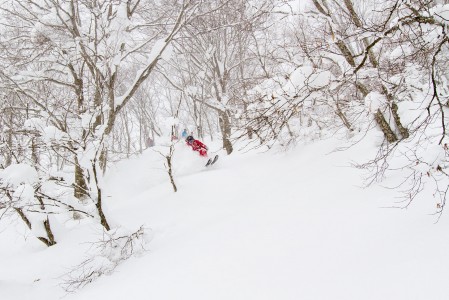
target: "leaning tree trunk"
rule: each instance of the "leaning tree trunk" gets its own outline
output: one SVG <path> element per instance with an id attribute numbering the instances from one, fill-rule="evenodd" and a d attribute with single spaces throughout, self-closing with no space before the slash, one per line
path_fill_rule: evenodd
<path id="1" fill-rule="evenodd" d="M 409 133 L 408 129 L 403 126 L 398 112 L 398 107 L 394 98 L 394 97 L 388 90 L 384 85 L 383 87 L 383 92 L 386 96 L 388 101 L 395 124 L 401 135 L 402 139 L 405 139 L 409 137 Z"/>
<path id="2" fill-rule="evenodd" d="M 396 142 L 398 139 L 394 132 L 392 130 L 390 126 L 386 120 L 379 108 L 375 114 L 375 119 L 377 123 L 381 129 L 388 142 L 391 143 Z"/>
<path id="3" fill-rule="evenodd" d="M 394 120 L 397 127 L 403 139 L 405 139 L 409 137 L 409 133 L 408 129 L 403 126 L 401 122 L 400 117 L 398 113 L 398 107 L 395 101 L 394 100 L 391 104 L 391 109 Z"/>

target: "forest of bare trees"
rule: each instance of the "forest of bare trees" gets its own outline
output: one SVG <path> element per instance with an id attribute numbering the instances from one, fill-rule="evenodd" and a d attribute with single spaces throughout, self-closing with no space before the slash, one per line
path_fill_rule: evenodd
<path id="1" fill-rule="evenodd" d="M 404 197 L 403 207 L 409 205 L 425 185 L 430 186 L 436 202 L 435 213 L 440 214 L 444 210 L 449 180 L 447 117 L 449 110 L 449 73 L 446 66 L 449 55 L 449 1 L 425 0 L 344 1 L 330 0 L 293 1 L 279 0 L 180 0 L 166 1 L 144 0 L 2 0 L 0 7 L 1 26 L 0 45 L 0 124 L 1 128 L 0 161 L 3 174 L 0 179 L 0 219 L 16 214 L 48 247 L 58 242 L 52 228 L 54 214 L 64 215 L 68 218 L 92 218 L 108 231 L 112 228 L 103 209 L 105 200 L 102 179 L 111 163 L 143 152 L 149 137 L 154 140 L 171 135 L 176 124 L 182 124 L 199 137 L 219 140 L 228 156 L 243 145 L 247 149 L 277 145 L 290 147 L 302 142 L 337 134 L 346 138 L 349 144 L 361 139 L 377 137 L 378 155 L 359 166 L 370 170 L 369 182 L 379 181 L 395 172 L 390 166 L 393 161 L 409 174 L 398 188 Z M 20 171 L 27 175 L 27 182 L 7 180 L 8 175 Z"/>

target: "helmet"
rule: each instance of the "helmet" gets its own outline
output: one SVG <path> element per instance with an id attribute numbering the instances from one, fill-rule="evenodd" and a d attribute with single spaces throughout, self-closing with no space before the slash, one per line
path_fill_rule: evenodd
<path id="1" fill-rule="evenodd" d="M 190 144 L 194 141 L 194 137 L 190 135 L 191 136 L 189 136 L 186 138 L 186 142 Z"/>

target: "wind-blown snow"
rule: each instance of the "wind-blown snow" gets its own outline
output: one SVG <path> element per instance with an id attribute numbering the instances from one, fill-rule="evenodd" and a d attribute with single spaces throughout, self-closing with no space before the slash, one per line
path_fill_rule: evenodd
<path id="1" fill-rule="evenodd" d="M 175 178 L 179 191 L 173 193 L 164 165 L 164 146 L 158 144 L 137 157 L 119 163 L 109 171 L 106 181 L 107 191 L 105 195 L 106 214 L 113 224 L 132 229 L 144 224 L 152 237 L 146 253 L 138 258 L 132 258 L 120 265 L 112 275 L 103 277 L 77 293 L 66 296 L 67 300 L 90 299 L 156 299 L 161 300 L 198 299 L 256 299 L 371 300 L 445 299 L 449 293 L 449 261 L 445 259 L 449 246 L 447 235 L 448 221 L 445 215 L 435 225 L 435 216 L 430 215 L 434 207 L 433 199 L 418 199 L 406 210 L 383 208 L 392 205 L 397 195 L 394 191 L 375 186 L 361 189 L 361 171 L 348 166 L 352 160 L 363 161 L 377 150 L 369 143 L 360 143 L 346 151 L 332 152 L 341 143 L 335 139 L 297 147 L 292 152 L 248 153 L 235 153 L 228 157 L 222 154 L 216 166 L 208 169 L 202 167 L 204 161 L 181 142 L 177 144 L 174 159 Z M 48 249 L 31 239 L 25 241 L 12 236 L 11 231 L 21 230 L 18 224 L 2 229 L 0 253 L 0 281 L 1 299 L 59 299 L 64 294 L 57 286 L 60 275 L 79 262 L 91 245 L 85 243 L 101 235 L 101 229 L 85 220 L 84 225 L 56 233 L 59 243 Z M 218 141 L 209 145 L 212 153 L 221 146 Z"/>

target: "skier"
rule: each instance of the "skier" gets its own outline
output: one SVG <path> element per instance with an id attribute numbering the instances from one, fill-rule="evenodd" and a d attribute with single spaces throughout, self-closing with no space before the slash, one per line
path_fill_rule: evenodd
<path id="1" fill-rule="evenodd" d="M 186 144 L 191 147 L 192 147 L 192 150 L 197 151 L 199 152 L 200 156 L 204 157 L 208 157 L 207 152 L 208 148 L 205 144 L 200 141 L 195 139 L 193 135 L 189 135 L 186 139 Z M 216 156 L 212 159 L 213 158 L 208 159 L 207 163 L 205 166 L 207 167 L 211 165 L 215 164 L 218 159 L 218 155 L 214 155 Z"/>
<path id="2" fill-rule="evenodd" d="M 149 136 L 146 142 L 147 148 L 153 147 L 155 144 L 154 140 L 150 137 Z"/>
<path id="3" fill-rule="evenodd" d="M 207 151 L 208 149 L 206 145 L 200 141 L 196 139 L 191 135 L 190 135 L 186 138 L 186 142 L 188 146 L 192 147 L 192 150 L 197 151 L 199 152 L 200 156 L 205 157 L 207 157 Z"/>
<path id="4" fill-rule="evenodd" d="M 185 139 L 185 137 L 186 139 L 188 134 L 186 129 L 185 128 L 182 132 L 181 137 Z"/>

